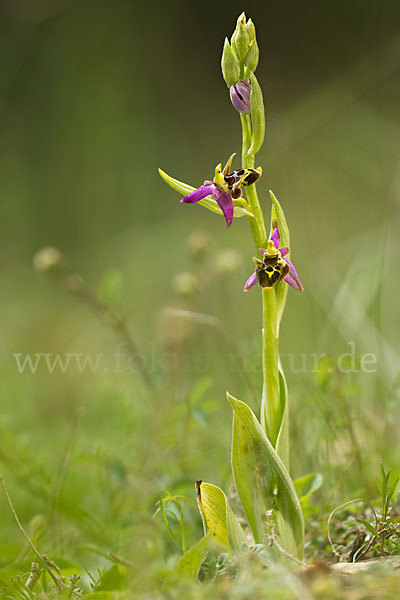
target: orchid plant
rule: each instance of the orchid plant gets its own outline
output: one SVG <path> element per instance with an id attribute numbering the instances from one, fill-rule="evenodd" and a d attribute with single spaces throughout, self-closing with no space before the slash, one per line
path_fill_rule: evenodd
<path id="1" fill-rule="evenodd" d="M 263 143 L 265 130 L 265 116 L 262 92 L 255 75 L 259 54 L 254 23 L 243 14 L 238 19 L 235 30 L 230 40 L 225 39 L 221 63 L 223 76 L 228 87 L 231 103 L 239 114 L 242 128 L 241 168 L 232 172 L 233 153 L 223 169 L 221 163 L 216 167 L 213 180 L 207 179 L 197 189 L 172 177 L 160 170 L 161 177 L 184 197 L 180 201 L 185 204 L 196 203 L 224 217 L 228 228 L 236 218 L 247 217 L 256 250 L 262 258 L 254 258 L 255 270 L 245 283 L 244 292 L 258 284 L 263 302 L 262 328 L 263 386 L 259 419 L 246 403 L 226 393 L 233 410 L 232 463 L 233 477 L 250 529 L 246 534 L 233 512 L 223 491 L 215 485 L 200 481 L 196 483 L 198 505 L 204 524 L 205 536 L 181 558 L 177 566 L 178 572 L 190 572 L 195 577 L 210 543 L 231 555 L 240 555 L 250 543 L 262 544 L 271 560 L 290 555 L 298 560 L 303 555 L 304 524 L 301 504 L 289 472 L 289 412 L 287 387 L 278 352 L 279 330 L 289 286 L 300 292 L 303 288 L 290 256 L 290 242 L 289 231 L 281 205 L 271 191 L 272 205 L 269 234 L 267 234 L 263 211 L 259 201 L 256 185 L 262 176 L 262 167 L 255 168 L 255 158 Z M 303 480 L 298 489 L 305 486 Z"/>

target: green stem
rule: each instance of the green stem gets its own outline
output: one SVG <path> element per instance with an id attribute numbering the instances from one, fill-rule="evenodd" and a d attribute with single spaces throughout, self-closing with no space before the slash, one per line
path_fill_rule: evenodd
<path id="1" fill-rule="evenodd" d="M 269 439 L 275 448 L 282 420 L 282 409 L 280 401 L 280 393 L 278 363 L 278 319 L 276 297 L 274 288 L 262 288 L 263 306 L 263 390 L 261 410 L 261 423 Z"/>
<path id="2" fill-rule="evenodd" d="M 282 422 L 283 408 L 281 404 L 279 376 L 278 364 L 279 360 L 278 347 L 279 325 L 276 292 L 275 288 L 266 288 L 262 290 L 263 302 L 263 328 L 262 332 L 263 356 L 263 389 L 261 407 L 261 424 L 273 446 L 276 447 L 278 437 Z M 263 213 L 259 202 L 255 183 L 245 189 L 250 212 L 255 216 L 248 219 L 251 228 L 256 249 L 266 247 L 267 235 Z M 250 115 L 241 115 L 243 137 L 242 148 L 242 168 L 254 168 L 255 156 L 248 153 L 251 143 L 252 136 Z"/>
<path id="3" fill-rule="evenodd" d="M 266 229 L 262 210 L 259 202 L 255 184 L 254 184 L 247 187 L 246 194 L 250 211 L 255 217 L 248 217 L 256 248 L 265 247 L 267 239 Z M 251 144 L 251 122 L 250 115 L 241 115 L 243 137 L 242 148 L 242 168 L 254 168 L 255 160 L 255 156 L 247 154 Z"/>

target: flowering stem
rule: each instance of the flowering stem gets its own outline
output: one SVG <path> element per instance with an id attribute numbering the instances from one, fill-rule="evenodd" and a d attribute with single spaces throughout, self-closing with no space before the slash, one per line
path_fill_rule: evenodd
<path id="1" fill-rule="evenodd" d="M 278 318 L 276 296 L 274 288 L 262 288 L 263 304 L 263 389 L 261 411 L 261 423 L 269 439 L 275 448 L 282 419 L 281 409 L 278 364 Z"/>
<path id="2" fill-rule="evenodd" d="M 280 390 L 278 364 L 278 347 L 279 325 L 276 295 L 275 288 L 263 288 L 262 292 L 263 300 L 263 327 L 262 331 L 263 359 L 263 388 L 261 408 L 261 424 L 273 446 L 276 447 L 282 419 L 282 410 L 280 396 Z M 267 236 L 264 218 L 258 198 L 255 184 L 247 186 L 247 198 L 250 210 L 254 216 L 248 219 L 252 230 L 255 245 L 257 249 L 265 247 L 267 240 Z M 249 114 L 245 115 L 241 114 L 243 138 L 242 149 L 242 168 L 254 168 L 255 156 L 247 154 L 251 144 L 251 118 Z"/>
<path id="3" fill-rule="evenodd" d="M 247 187 L 246 193 L 250 211 L 255 217 L 249 217 L 249 221 L 253 236 L 256 248 L 264 247 L 267 240 L 267 236 L 263 214 L 259 202 L 255 184 L 254 184 Z M 255 160 L 255 156 L 247 154 L 251 144 L 251 120 L 249 114 L 245 115 L 241 114 L 243 140 L 242 145 L 242 168 L 254 168 Z"/>

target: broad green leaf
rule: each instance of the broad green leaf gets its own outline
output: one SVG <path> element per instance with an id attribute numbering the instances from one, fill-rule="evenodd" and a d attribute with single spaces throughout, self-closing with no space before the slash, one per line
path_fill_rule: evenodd
<path id="1" fill-rule="evenodd" d="M 234 411 L 232 449 L 232 465 L 235 484 L 244 509 L 256 543 L 268 544 L 271 532 L 285 551 L 294 556 L 301 556 L 303 548 L 304 526 L 302 511 L 294 486 L 289 474 L 277 452 L 272 446 L 256 417 L 249 407 L 244 403 L 227 394 L 228 399 Z"/>
<path id="2" fill-rule="evenodd" d="M 221 547 L 236 554 L 240 553 L 243 543 L 247 542 L 246 537 L 240 525 L 231 508 L 223 491 L 218 487 L 212 484 L 200 482 L 197 486 L 197 499 L 200 512 L 202 516 L 205 531 L 212 531 L 214 536 L 213 540 L 216 545 Z"/>
<path id="3" fill-rule="evenodd" d="M 167 586 L 171 584 L 178 579 L 186 579 L 195 580 L 212 541 L 213 534 L 211 531 L 203 537 L 188 550 L 185 553 L 180 559 L 176 565 L 173 571 L 166 580 L 164 585 Z"/>
<path id="4" fill-rule="evenodd" d="M 178 192 L 183 196 L 187 196 L 197 188 L 195 188 L 171 177 L 166 173 L 160 169 L 158 169 L 160 175 L 166 183 L 176 191 Z M 196 204 L 198 204 L 217 214 L 222 215 L 223 214 L 217 203 L 211 196 L 207 196 L 207 197 L 201 200 Z M 238 206 L 234 206 L 234 217 L 237 218 L 245 216 L 253 216 L 251 212 L 247 211 L 244 207 Z"/>
<path id="5" fill-rule="evenodd" d="M 318 473 L 310 473 L 294 480 L 294 485 L 302 507 L 303 509 L 307 507 L 311 496 L 322 486 L 323 482 L 323 478 L 322 474 Z"/>

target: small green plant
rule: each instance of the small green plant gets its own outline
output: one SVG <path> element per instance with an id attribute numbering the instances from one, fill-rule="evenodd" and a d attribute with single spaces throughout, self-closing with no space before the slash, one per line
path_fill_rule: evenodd
<path id="1" fill-rule="evenodd" d="M 358 520 L 365 525 L 370 533 L 374 536 L 372 546 L 372 548 L 379 549 L 380 555 L 390 554 L 393 549 L 388 547 L 395 537 L 397 546 L 398 546 L 400 533 L 398 515 L 391 515 L 391 503 L 396 491 L 398 484 L 400 478 L 392 479 L 390 469 L 386 473 L 383 465 L 381 463 L 381 480 L 377 483 L 381 496 L 381 512 L 377 518 L 377 523 L 375 527 L 370 523 L 362 518 Z"/>
<path id="2" fill-rule="evenodd" d="M 372 503 L 363 499 L 355 499 L 344 503 L 334 509 L 331 513 L 328 520 L 328 536 L 333 553 L 343 562 L 356 562 L 364 558 L 382 557 L 398 553 L 400 548 L 400 538 L 399 515 L 394 510 L 391 505 L 400 478 L 391 479 L 391 470 L 386 471 L 381 464 L 381 479 L 377 484 L 381 495 L 380 502 L 380 509 L 375 509 Z M 340 520 L 333 521 L 334 515 L 346 508 L 345 519 L 342 515 Z M 363 517 L 355 516 L 362 506 L 366 506 Z M 331 524 L 335 532 L 335 538 L 339 538 L 339 543 L 334 543 L 332 536 Z M 363 525 L 361 529 L 358 524 Z"/>

